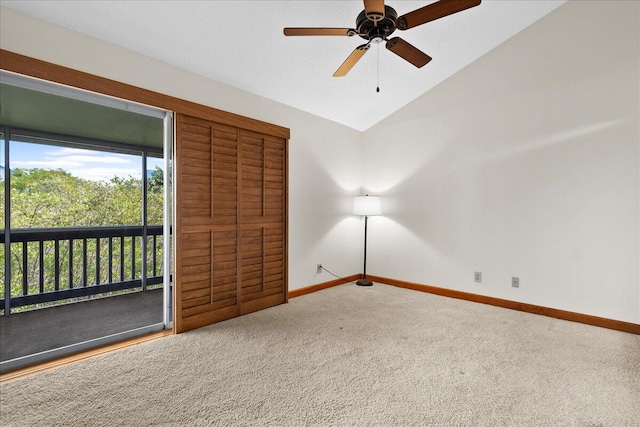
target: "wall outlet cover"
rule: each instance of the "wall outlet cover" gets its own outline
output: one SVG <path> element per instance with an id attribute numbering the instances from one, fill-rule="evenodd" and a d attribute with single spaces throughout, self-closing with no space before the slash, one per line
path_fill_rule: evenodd
<path id="1" fill-rule="evenodd" d="M 512 277 L 512 287 L 517 288 L 519 288 L 519 278 L 517 277 Z"/>

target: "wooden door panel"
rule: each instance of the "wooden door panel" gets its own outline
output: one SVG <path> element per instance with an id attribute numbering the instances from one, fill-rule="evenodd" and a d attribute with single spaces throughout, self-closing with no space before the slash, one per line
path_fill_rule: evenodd
<path id="1" fill-rule="evenodd" d="M 244 301 L 241 305 L 241 315 L 248 314 L 260 310 L 278 305 L 287 301 L 283 294 L 281 290 L 277 290 L 279 291 L 274 295 L 270 295 L 260 294 L 260 298 Z"/>
<path id="2" fill-rule="evenodd" d="M 177 148 L 176 159 L 176 232 L 176 330 L 180 332 L 236 316 L 240 310 L 237 288 L 237 218 L 238 214 L 237 197 L 237 130 L 231 127 L 189 117 L 178 115 L 176 119 Z"/>
<path id="3" fill-rule="evenodd" d="M 285 284 L 284 240 L 285 232 L 285 181 L 286 159 L 285 155 L 286 141 L 253 132 L 241 131 L 239 140 L 240 148 L 240 155 L 241 233 L 240 257 L 241 261 L 241 280 L 240 295 L 241 313 L 249 312 L 284 302 Z"/>

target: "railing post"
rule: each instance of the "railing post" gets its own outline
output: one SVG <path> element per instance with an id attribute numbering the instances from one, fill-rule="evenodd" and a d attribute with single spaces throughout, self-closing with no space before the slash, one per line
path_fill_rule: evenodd
<path id="1" fill-rule="evenodd" d="M 54 259 L 54 290 L 57 291 L 59 290 L 60 282 L 60 252 L 59 254 L 60 244 L 59 246 L 60 241 L 57 238 L 54 242 L 54 252 L 55 250 Z"/>
<path id="2" fill-rule="evenodd" d="M 68 253 L 69 267 L 69 279 L 68 288 L 71 289 L 73 288 L 73 239 L 69 239 L 69 249 Z"/>
<path id="3" fill-rule="evenodd" d="M 120 238 L 120 281 L 124 281 L 125 272 L 124 255 L 124 250 L 125 238 L 123 234 Z"/>
<path id="4" fill-rule="evenodd" d="M 22 283 L 22 295 L 28 295 L 28 279 L 27 275 L 28 267 L 28 243 L 23 241 L 22 248 L 22 261 L 23 265 L 22 268 L 23 272 Z"/>
<path id="5" fill-rule="evenodd" d="M 157 255 L 157 234 L 154 233 L 152 239 L 152 275 L 155 277 L 157 274 L 157 259 L 156 261 Z"/>
<path id="6" fill-rule="evenodd" d="M 108 279 L 109 283 L 113 283 L 113 237 L 110 236 L 108 239 Z"/>
<path id="7" fill-rule="evenodd" d="M 136 257 L 135 255 L 136 251 L 136 242 L 135 244 L 136 236 L 132 234 L 131 239 L 131 251 L 132 255 L 131 264 L 132 271 L 131 272 L 131 280 L 135 280 L 135 269 L 136 261 L 135 263 Z"/>
<path id="8" fill-rule="evenodd" d="M 98 285 L 100 284 L 100 270 L 101 266 L 100 259 L 100 237 L 96 237 L 96 265 L 95 280 L 95 284 Z"/>
<path id="9" fill-rule="evenodd" d="M 44 293 L 44 270 L 45 266 L 44 257 L 44 241 L 40 240 L 38 245 L 39 251 L 39 289 L 40 293 Z"/>

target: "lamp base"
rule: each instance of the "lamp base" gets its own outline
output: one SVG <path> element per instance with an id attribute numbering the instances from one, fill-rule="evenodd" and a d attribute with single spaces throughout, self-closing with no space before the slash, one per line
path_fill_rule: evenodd
<path id="1" fill-rule="evenodd" d="M 356 281 L 356 285 L 361 286 L 372 286 L 373 284 L 373 282 L 367 279 L 360 279 Z"/>

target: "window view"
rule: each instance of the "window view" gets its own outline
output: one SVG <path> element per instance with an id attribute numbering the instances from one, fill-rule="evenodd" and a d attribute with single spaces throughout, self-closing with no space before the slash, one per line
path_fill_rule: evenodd
<path id="1" fill-rule="evenodd" d="M 0 372 L 106 343 L 163 329 L 166 323 L 164 277 L 168 268 L 164 264 L 164 192 L 163 113 L 144 114 L 1 83 L 0 106 L 3 113 L 0 117 L 0 211 Z"/>
<path id="2" fill-rule="evenodd" d="M 147 168 L 146 172 L 147 180 L 147 213 L 148 223 L 161 225 L 163 217 L 163 203 L 164 181 L 164 159 L 153 157 L 147 157 Z"/>
<path id="3" fill-rule="evenodd" d="M 158 285 L 158 277 L 162 276 L 162 247 L 161 243 L 163 203 L 162 160 L 149 158 L 147 172 L 147 227 L 143 227 L 142 155 L 126 154 L 43 144 L 11 141 L 10 146 L 11 177 L 10 182 L 11 206 L 11 294 L 13 311 L 19 311 L 71 300 L 78 297 L 93 298 L 137 289 L 143 286 L 142 263 L 146 259 L 145 285 Z M 40 295 L 55 291 L 72 291 L 49 295 Z"/>
<path id="4" fill-rule="evenodd" d="M 12 228 L 38 228 L 84 226 L 127 225 L 140 225 L 142 218 L 141 175 L 141 155 L 135 155 L 12 141 L 10 146 L 11 166 L 11 187 L 12 199 L 11 224 Z"/>

